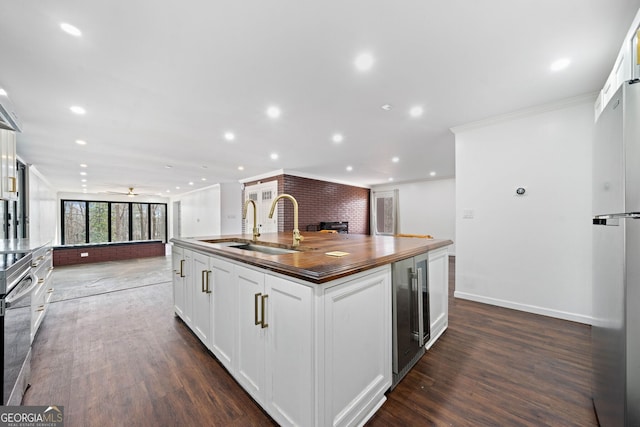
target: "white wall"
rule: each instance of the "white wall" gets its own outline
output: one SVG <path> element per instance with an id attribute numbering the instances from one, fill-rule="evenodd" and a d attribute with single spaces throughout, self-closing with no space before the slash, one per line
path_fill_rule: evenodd
<path id="1" fill-rule="evenodd" d="M 564 105 L 549 106 L 483 123 L 456 128 L 456 297 L 464 298 L 585 323 L 591 323 L 591 149 L 593 130 L 593 96 L 565 101 Z M 526 187 L 525 196 L 516 196 L 516 187 Z"/>
<path id="2" fill-rule="evenodd" d="M 454 241 L 454 245 L 449 247 L 451 256 L 455 254 L 455 178 L 430 180 L 377 186 L 372 187 L 372 191 L 385 191 L 399 189 L 399 225 L 398 233 L 415 234 L 429 234 L 438 239 L 449 239 Z"/>
<path id="3" fill-rule="evenodd" d="M 171 207 L 173 211 L 173 202 L 180 201 L 180 221 L 181 233 L 183 237 L 210 236 L 225 234 L 241 234 L 241 211 L 242 203 L 241 199 L 242 191 L 239 183 L 225 183 L 215 185 L 180 195 L 172 198 Z"/>
<path id="4" fill-rule="evenodd" d="M 29 198 L 29 240 L 36 244 L 44 244 L 48 242 L 55 244 L 59 243 L 59 227 L 56 222 L 57 216 L 55 211 L 59 210 L 57 200 L 55 189 L 51 185 L 39 172 L 34 166 L 29 166 L 28 170 Z"/>

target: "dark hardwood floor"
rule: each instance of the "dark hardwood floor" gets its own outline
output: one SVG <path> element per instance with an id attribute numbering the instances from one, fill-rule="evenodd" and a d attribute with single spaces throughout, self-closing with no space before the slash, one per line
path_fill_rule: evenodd
<path id="1" fill-rule="evenodd" d="M 155 269 L 167 269 L 166 279 L 140 286 L 140 275 L 132 275 L 131 288 L 122 290 L 125 277 L 118 276 L 119 290 L 98 295 L 77 297 L 52 303 L 34 345 L 31 386 L 24 398 L 23 405 L 64 405 L 66 426 L 258 426 L 274 424 L 178 319 L 173 316 L 170 261 L 161 257 Z M 449 329 L 389 396 L 387 401 L 367 426 L 572 426 L 597 426 L 590 399 L 589 326 L 462 300 L 455 300 L 451 295 Z M 91 266 L 77 266 L 60 274 L 61 280 L 77 274 L 81 279 Z M 450 286 L 452 292 L 455 279 L 452 258 Z M 112 263 L 115 272 L 123 269 Z"/>

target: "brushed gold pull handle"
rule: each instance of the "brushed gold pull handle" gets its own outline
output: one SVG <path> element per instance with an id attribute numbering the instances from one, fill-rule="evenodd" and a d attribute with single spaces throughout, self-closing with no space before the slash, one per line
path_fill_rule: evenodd
<path id="1" fill-rule="evenodd" d="M 210 294 L 211 293 L 213 292 L 210 289 L 210 274 L 213 272 L 210 270 L 209 269 L 206 273 L 206 293 Z"/>
<path id="2" fill-rule="evenodd" d="M 265 302 L 268 297 L 266 294 L 261 297 L 261 309 L 262 311 L 261 328 L 266 328 L 269 326 L 268 323 L 265 322 L 265 307 L 266 303 Z"/>
<path id="3" fill-rule="evenodd" d="M 258 300 L 261 295 L 261 293 L 256 293 L 254 297 L 254 319 L 255 325 L 257 325 L 261 324 L 261 321 L 258 320 Z"/>
<path id="4" fill-rule="evenodd" d="M 51 266 L 49 267 L 48 268 L 49 272 L 50 271 L 54 270 L 54 268 L 55 267 Z"/>
<path id="5" fill-rule="evenodd" d="M 39 284 L 43 284 L 45 281 L 45 279 L 43 278 L 39 278 L 41 279 L 38 279 L 37 283 Z"/>
<path id="6" fill-rule="evenodd" d="M 183 259 L 181 260 L 180 261 L 180 267 L 179 276 L 182 278 L 184 278 L 184 264 L 185 260 Z"/>
<path id="7" fill-rule="evenodd" d="M 53 293 L 54 291 L 53 287 L 52 289 L 51 287 L 48 291 L 47 289 L 47 293 Z"/>
<path id="8" fill-rule="evenodd" d="M 40 312 L 45 310 L 45 306 L 44 305 L 40 305 L 36 311 Z"/>
<path id="9" fill-rule="evenodd" d="M 205 276 L 207 272 L 206 270 L 202 270 L 201 281 L 201 292 L 205 293 Z"/>
<path id="10" fill-rule="evenodd" d="M 17 186 L 16 182 L 17 182 L 15 177 L 8 177 L 10 184 L 10 188 L 9 192 L 17 192 Z"/>

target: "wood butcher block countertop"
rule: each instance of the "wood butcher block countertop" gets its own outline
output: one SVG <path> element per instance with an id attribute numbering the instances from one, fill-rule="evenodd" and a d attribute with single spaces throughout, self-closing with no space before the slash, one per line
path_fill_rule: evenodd
<path id="1" fill-rule="evenodd" d="M 235 248 L 229 245 L 253 242 L 251 234 L 185 238 L 172 238 L 172 242 L 181 247 L 224 257 L 314 283 L 323 283 L 410 257 L 452 244 L 452 240 L 445 240 L 407 237 L 376 236 L 353 234 L 334 234 L 315 232 L 302 232 L 304 239 L 295 253 L 273 255 Z M 293 236 L 291 232 L 262 234 L 258 239 L 258 244 L 266 246 L 292 249 Z M 343 256 L 326 255 L 332 252 L 345 252 Z"/>

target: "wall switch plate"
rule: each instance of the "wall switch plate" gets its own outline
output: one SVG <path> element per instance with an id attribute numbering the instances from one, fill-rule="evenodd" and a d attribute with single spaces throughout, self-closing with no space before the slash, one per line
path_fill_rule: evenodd
<path id="1" fill-rule="evenodd" d="M 80 253 L 80 256 L 83 257 L 88 257 L 89 255 L 89 253 L 87 252 L 84 252 Z"/>

